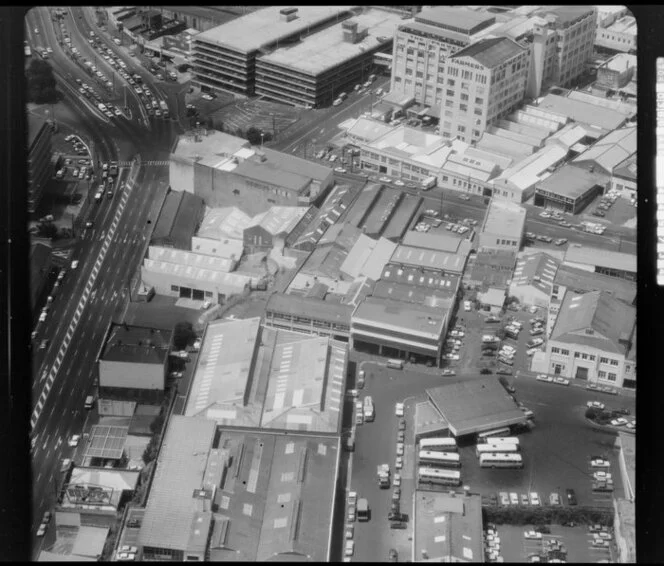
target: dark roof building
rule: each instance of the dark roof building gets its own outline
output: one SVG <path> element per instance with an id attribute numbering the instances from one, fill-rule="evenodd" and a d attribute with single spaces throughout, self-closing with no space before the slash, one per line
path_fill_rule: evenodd
<path id="1" fill-rule="evenodd" d="M 469 260 L 470 265 L 464 275 L 464 280 L 469 287 L 479 289 L 485 291 L 490 287 L 497 288 L 507 288 L 511 280 L 516 262 L 517 254 L 517 250 L 501 249 L 483 249 L 477 252 L 474 258 Z"/>
<path id="2" fill-rule="evenodd" d="M 452 58 L 468 57 L 472 58 L 485 67 L 491 69 L 500 65 L 510 58 L 523 52 L 524 48 L 510 38 L 504 37 L 483 39 L 464 48 L 453 55 Z"/>
<path id="3" fill-rule="evenodd" d="M 597 195 L 602 193 L 606 186 L 606 176 L 602 173 L 588 170 L 572 165 L 565 165 L 537 184 L 535 191 L 534 205 L 553 208 L 574 214 L 581 212 Z"/>
<path id="4" fill-rule="evenodd" d="M 454 436 L 458 437 L 504 427 L 525 423 L 525 416 L 511 396 L 494 376 L 482 379 L 467 380 L 426 390 L 429 400 L 448 422 L 450 431 Z"/>
<path id="5" fill-rule="evenodd" d="M 152 233 L 151 244 L 186 250 L 191 250 L 191 240 L 203 218 L 205 210 L 205 205 L 202 199 L 188 192 L 170 191 L 167 195 Z"/>
<path id="6" fill-rule="evenodd" d="M 111 323 L 99 360 L 145 364 L 163 364 L 168 353 L 171 339 L 171 332 L 158 330 L 151 328 Z"/>

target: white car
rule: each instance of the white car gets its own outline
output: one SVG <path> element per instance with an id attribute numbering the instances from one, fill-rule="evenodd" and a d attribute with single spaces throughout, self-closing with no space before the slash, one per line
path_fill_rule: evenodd
<path id="1" fill-rule="evenodd" d="M 463 331 L 457 330 L 455 329 L 450 332 L 450 336 L 458 338 L 461 338 L 465 336 L 465 334 Z"/>
<path id="2" fill-rule="evenodd" d="M 47 313 L 45 312 L 41 312 L 39 316 L 39 322 L 43 322 L 45 321 L 47 317 Z"/>
<path id="3" fill-rule="evenodd" d="M 458 361 L 460 360 L 460 356 L 458 354 L 448 353 L 449 354 L 445 354 L 444 358 L 448 360 L 454 361 Z"/>
<path id="4" fill-rule="evenodd" d="M 397 442 L 396 452 L 397 456 L 403 456 L 404 452 L 404 443 L 399 442 L 398 444 Z"/>
<path id="5" fill-rule="evenodd" d="M 604 471 L 597 471 L 593 473 L 593 478 L 598 481 L 606 481 L 613 478 L 610 472 Z"/>
<path id="6" fill-rule="evenodd" d="M 41 523 L 37 531 L 36 536 L 41 538 L 42 537 L 44 536 L 46 531 L 47 525 L 43 523 Z"/>
<path id="7" fill-rule="evenodd" d="M 610 424 L 614 426 L 622 426 L 628 424 L 627 420 L 621 417 L 620 417 L 610 421 Z"/>
<path id="8" fill-rule="evenodd" d="M 471 303 L 470 301 L 464 301 L 464 311 L 466 312 L 470 312 L 472 308 Z"/>
<path id="9" fill-rule="evenodd" d="M 538 374 L 536 377 L 537 380 L 547 382 L 553 382 L 553 378 L 545 374 Z"/>
<path id="10" fill-rule="evenodd" d="M 345 546 L 344 555 L 348 557 L 352 556 L 354 552 L 354 546 L 355 542 L 352 540 L 347 540 Z"/>
<path id="11" fill-rule="evenodd" d="M 510 503 L 514 505 L 518 505 L 519 503 L 519 498 L 517 493 L 515 492 L 511 492 L 509 493 Z"/>
<path id="12" fill-rule="evenodd" d="M 610 467 L 610 463 L 609 461 L 602 458 L 593 458 L 595 459 L 591 459 L 590 465 L 594 468 L 608 468 Z"/>
<path id="13" fill-rule="evenodd" d="M 633 430 L 634 430 L 636 426 L 636 421 L 634 420 L 629 422 L 624 426 L 628 429 Z"/>
<path id="14" fill-rule="evenodd" d="M 397 456 L 395 462 L 395 469 L 399 469 L 398 470 L 402 469 L 403 465 L 403 457 L 401 456 Z"/>
<path id="15" fill-rule="evenodd" d="M 213 101 L 213 97 L 206 93 L 205 92 L 202 96 L 203 99 L 211 101 L 212 99 Z"/>
<path id="16" fill-rule="evenodd" d="M 397 417 L 403 417 L 404 415 L 404 403 L 399 402 L 401 403 L 396 403 L 395 409 L 395 413 Z"/>
<path id="17" fill-rule="evenodd" d="M 530 341 L 526 344 L 534 348 L 535 347 L 542 346 L 540 345 L 544 344 L 544 340 L 541 338 L 535 338 Z"/>
<path id="18" fill-rule="evenodd" d="M 402 181 L 397 179 L 397 180 L 394 181 L 394 184 L 397 186 L 405 186 L 405 183 Z"/>
<path id="19" fill-rule="evenodd" d="M 401 475 L 397 473 L 395 473 L 393 477 L 393 479 L 392 483 L 393 487 L 400 487 L 401 485 Z"/>
<path id="20" fill-rule="evenodd" d="M 550 218 L 551 216 L 552 215 L 548 212 L 544 211 L 539 214 L 539 216 L 542 218 Z"/>
<path id="21" fill-rule="evenodd" d="M 564 378 L 559 377 L 555 377 L 553 381 L 554 383 L 562 385 L 569 386 L 570 382 L 569 380 Z"/>
<path id="22" fill-rule="evenodd" d="M 79 443 L 80 439 L 80 435 L 76 434 L 71 436 L 67 444 L 71 447 L 77 447 Z"/>
<path id="23" fill-rule="evenodd" d="M 501 349 L 501 351 L 506 352 L 504 353 L 515 354 L 517 349 L 509 345 L 503 345 Z"/>
<path id="24" fill-rule="evenodd" d="M 541 502 L 539 496 L 537 492 L 530 492 L 529 497 L 530 495 L 530 501 L 531 505 L 537 505 L 537 506 L 541 505 Z"/>
<path id="25" fill-rule="evenodd" d="M 61 467 L 61 472 L 67 472 L 71 466 L 72 462 L 72 460 L 68 458 L 66 458 L 62 460 Z"/>
<path id="26" fill-rule="evenodd" d="M 71 269 L 76 269 L 79 263 L 79 260 L 73 260 L 71 264 Z"/>
<path id="27" fill-rule="evenodd" d="M 528 531 L 524 531 L 524 538 L 529 539 L 533 539 L 538 540 L 542 539 L 542 533 L 532 530 Z"/>
<path id="28" fill-rule="evenodd" d="M 536 352 L 541 351 L 541 348 L 537 347 L 535 347 L 528 349 L 526 352 L 527 356 L 533 356 Z"/>
<path id="29" fill-rule="evenodd" d="M 352 398 L 356 398 L 359 396 L 359 392 L 358 389 L 352 389 L 348 391 L 349 396 Z"/>
<path id="30" fill-rule="evenodd" d="M 588 401 L 587 403 L 587 407 L 595 409 L 604 410 L 605 406 L 603 403 L 595 401 Z"/>
<path id="31" fill-rule="evenodd" d="M 510 501 L 509 496 L 507 492 L 501 492 L 499 493 L 500 501 L 501 505 L 509 505 Z"/>
<path id="32" fill-rule="evenodd" d="M 453 370 L 449 369 L 446 369 L 441 372 L 442 377 L 443 376 L 455 376 L 456 374 L 457 373 Z"/>

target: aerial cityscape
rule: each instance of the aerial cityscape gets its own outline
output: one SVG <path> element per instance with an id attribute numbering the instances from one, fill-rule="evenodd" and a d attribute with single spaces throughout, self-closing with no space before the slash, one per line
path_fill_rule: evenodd
<path id="1" fill-rule="evenodd" d="M 32 480 L 31 558 L 35 561 L 587 562 L 635 563 L 637 112 L 636 19 L 624 6 L 309 6 L 103 7 L 34 7 L 25 16 L 32 379 L 30 425 Z"/>

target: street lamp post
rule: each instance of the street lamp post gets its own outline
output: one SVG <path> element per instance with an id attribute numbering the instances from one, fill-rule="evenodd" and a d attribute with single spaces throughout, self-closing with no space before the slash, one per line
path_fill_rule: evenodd
<path id="1" fill-rule="evenodd" d="M 261 149 L 263 149 L 264 139 L 264 132 L 261 130 L 260 134 L 261 138 Z"/>

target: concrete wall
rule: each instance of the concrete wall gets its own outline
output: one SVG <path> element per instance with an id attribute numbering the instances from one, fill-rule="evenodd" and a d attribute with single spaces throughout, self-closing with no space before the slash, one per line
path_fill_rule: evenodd
<path id="1" fill-rule="evenodd" d="M 171 155 L 169 163 L 169 182 L 170 186 L 173 190 L 194 193 L 194 169 L 193 165 L 189 160 L 173 155 Z"/>
<path id="2" fill-rule="evenodd" d="M 120 362 L 100 360 L 99 365 L 100 387 L 107 387 L 139 389 L 163 390 L 165 385 L 165 365 L 142 363 Z"/>

